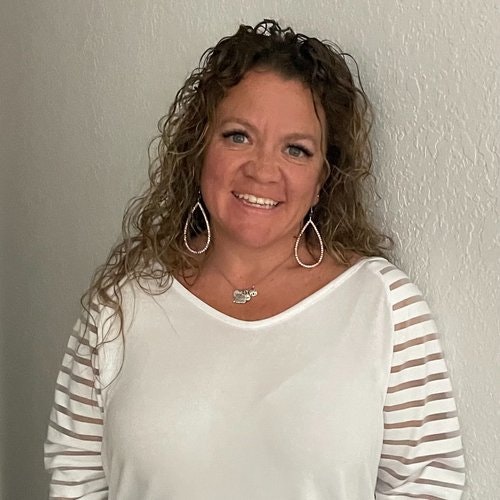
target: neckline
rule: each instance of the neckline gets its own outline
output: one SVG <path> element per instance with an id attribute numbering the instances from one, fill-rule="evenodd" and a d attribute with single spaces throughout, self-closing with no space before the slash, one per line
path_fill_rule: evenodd
<path id="1" fill-rule="evenodd" d="M 258 320 L 242 320 L 226 314 L 209 305 L 195 295 L 174 277 L 172 283 L 172 288 L 199 309 L 211 316 L 219 320 L 228 325 L 247 330 L 249 329 L 253 330 L 273 325 L 294 316 L 305 309 L 310 305 L 342 284 L 353 275 L 366 263 L 382 257 L 365 257 L 360 260 L 315 292 L 288 308 L 275 315 Z"/>

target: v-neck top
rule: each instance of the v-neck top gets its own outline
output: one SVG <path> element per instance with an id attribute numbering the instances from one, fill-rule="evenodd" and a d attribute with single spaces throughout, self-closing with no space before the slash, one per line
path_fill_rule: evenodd
<path id="1" fill-rule="evenodd" d="M 193 306 L 202 310 L 207 314 L 225 323 L 241 329 L 244 331 L 250 331 L 275 324 L 285 320 L 298 314 L 306 308 L 318 301 L 324 294 L 328 294 L 335 288 L 343 283 L 352 274 L 356 272 L 358 268 L 364 264 L 365 258 L 360 260 L 337 276 L 328 283 L 316 291 L 292 306 L 281 312 L 268 318 L 257 320 L 242 320 L 228 315 L 220 311 L 209 305 L 192 293 L 180 282 L 177 279 L 173 278 L 172 286 L 178 293 L 184 296 L 186 300 L 191 302 Z"/>
<path id="2" fill-rule="evenodd" d="M 401 498 L 460 498 L 464 481 L 464 464 L 455 405 L 434 322 L 418 288 L 397 268 L 380 257 L 363 259 L 315 293 L 277 315 L 254 322 L 235 319 L 207 305 L 176 281 L 161 295 L 150 295 L 134 284 L 123 286 L 124 342 L 116 335 L 104 309 L 82 342 L 84 326 L 81 320 L 77 324 L 60 372 L 46 446 L 46 465 L 52 472 L 51 497 L 124 500 L 355 500 Z M 99 346 L 97 357 L 92 360 L 90 347 L 105 339 L 109 341 Z"/>

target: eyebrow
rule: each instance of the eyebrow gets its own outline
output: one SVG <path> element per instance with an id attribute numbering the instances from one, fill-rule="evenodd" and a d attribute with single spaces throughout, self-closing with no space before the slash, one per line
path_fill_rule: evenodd
<path id="1" fill-rule="evenodd" d="M 284 136 L 287 141 L 308 140 L 312 142 L 316 147 L 320 147 L 320 142 L 316 139 L 314 135 L 306 133 L 298 132 L 292 132 Z M 242 118 L 231 117 L 227 117 L 219 122 L 218 126 L 222 127 L 230 123 L 239 124 L 253 131 L 257 128 L 252 124 L 246 120 Z"/>
<path id="2" fill-rule="evenodd" d="M 218 122 L 218 126 L 223 126 L 230 122 L 237 123 L 251 129 L 255 129 L 255 127 L 249 122 L 244 119 L 240 118 L 232 117 L 228 117 Z"/>

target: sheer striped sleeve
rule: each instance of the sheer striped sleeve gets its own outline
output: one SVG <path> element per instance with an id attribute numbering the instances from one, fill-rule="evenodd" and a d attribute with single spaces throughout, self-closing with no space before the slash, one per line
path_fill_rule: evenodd
<path id="1" fill-rule="evenodd" d="M 376 500 L 401 498 L 438 499 L 452 500 L 461 498 L 465 479 L 464 460 L 455 403 L 452 395 L 450 382 L 437 335 L 436 326 L 418 288 L 398 269 L 388 264 L 381 271 L 389 291 L 394 324 L 393 333 L 394 342 L 392 363 L 384 409 L 384 438 L 378 476 Z"/>
<path id="2" fill-rule="evenodd" d="M 103 500 L 108 498 L 108 489 L 101 458 L 102 431 L 103 425 L 103 411 L 99 378 L 98 360 L 92 360 L 93 346 L 97 345 L 97 328 L 94 323 L 89 323 L 86 331 L 86 318 L 80 318 L 76 324 L 66 350 L 56 384 L 55 399 L 50 418 L 47 439 L 45 443 L 45 465 L 51 476 L 49 499 L 54 500 L 82 499 L 91 500 Z"/>

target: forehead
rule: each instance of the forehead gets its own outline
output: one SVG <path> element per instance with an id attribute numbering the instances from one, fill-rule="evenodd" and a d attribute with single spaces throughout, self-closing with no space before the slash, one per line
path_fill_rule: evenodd
<path id="1" fill-rule="evenodd" d="M 304 84 L 297 80 L 284 77 L 274 71 L 264 70 L 252 70 L 247 73 L 239 83 L 229 89 L 217 108 L 217 120 L 222 120 L 243 115 L 246 119 L 253 118 L 258 122 L 273 122 L 274 126 L 279 125 L 284 127 L 307 128 L 309 132 L 315 132 L 321 134 L 324 122 L 324 114 L 321 105 L 314 100 L 312 91 Z"/>

